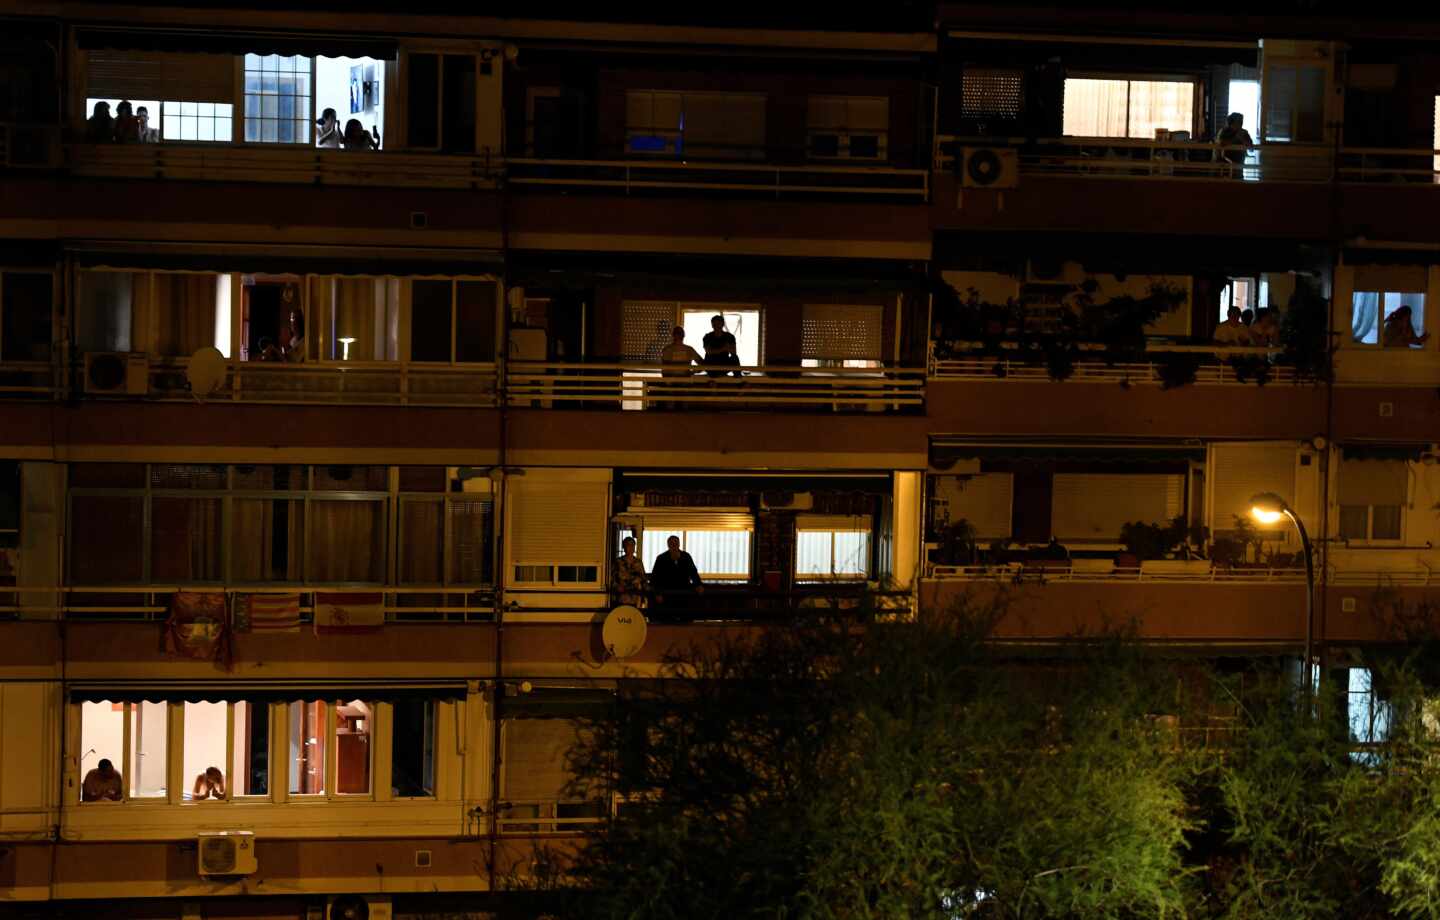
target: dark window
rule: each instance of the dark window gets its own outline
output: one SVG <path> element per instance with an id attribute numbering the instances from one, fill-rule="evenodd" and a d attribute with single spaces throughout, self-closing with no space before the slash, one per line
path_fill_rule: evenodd
<path id="1" fill-rule="evenodd" d="M 4 299 L 0 303 L 0 361 L 47 361 L 51 359 L 52 335 L 52 280 L 49 274 L 6 273 L 0 281 Z"/>
<path id="2" fill-rule="evenodd" d="M 393 704 L 392 761 L 392 795 L 398 798 L 435 796 L 435 703 L 429 700 L 398 700 Z"/>
<path id="3" fill-rule="evenodd" d="M 70 525 L 71 529 L 70 569 L 71 583 L 79 585 L 134 582 L 143 581 L 144 517 L 144 498 L 140 496 L 73 495 L 71 499 Z"/>
<path id="4" fill-rule="evenodd" d="M 449 153 L 474 153 L 476 137 L 476 86 L 475 59 L 471 56 L 456 56 L 446 55 L 443 62 L 443 80 L 442 151 Z"/>
<path id="5" fill-rule="evenodd" d="M 0 462 L 0 549 L 17 547 L 19 542 L 20 519 L 20 464 L 16 462 Z M 4 572 L 0 570 L 0 577 L 4 576 Z"/>
<path id="6" fill-rule="evenodd" d="M 418 280 L 412 283 L 411 361 L 447 362 L 451 360 L 451 345 L 452 281 Z"/>
<path id="7" fill-rule="evenodd" d="M 456 327 L 457 331 L 456 360 L 463 362 L 489 362 L 495 360 L 495 328 L 496 286 L 490 282 L 472 282 L 462 281 L 456 283 Z"/>
<path id="8" fill-rule="evenodd" d="M 407 95 L 409 124 L 408 145 L 414 148 L 434 148 L 439 146 L 440 119 L 438 86 L 439 82 L 439 56 L 434 54 L 410 54 L 408 58 Z"/>

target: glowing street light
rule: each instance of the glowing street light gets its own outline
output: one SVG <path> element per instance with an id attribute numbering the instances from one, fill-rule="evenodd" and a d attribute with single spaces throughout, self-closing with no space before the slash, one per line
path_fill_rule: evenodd
<path id="1" fill-rule="evenodd" d="M 1307 583 L 1306 626 L 1303 664 L 1302 669 L 1302 685 L 1308 698 L 1313 690 L 1312 671 L 1313 626 L 1314 618 L 1314 575 L 1312 551 L 1308 535 L 1301 521 L 1285 500 L 1275 493 L 1266 492 L 1255 495 L 1251 501 L 1251 516 L 1261 524 L 1272 525 L 1287 517 L 1295 526 L 1300 536 L 1305 563 Z"/>

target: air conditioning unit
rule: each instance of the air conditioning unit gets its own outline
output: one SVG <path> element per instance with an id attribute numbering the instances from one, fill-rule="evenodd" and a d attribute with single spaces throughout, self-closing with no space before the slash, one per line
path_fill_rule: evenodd
<path id="1" fill-rule="evenodd" d="M 330 897 L 327 903 L 326 920 L 392 920 L 393 914 L 392 904 L 389 897 L 357 894 L 347 894 Z"/>
<path id="2" fill-rule="evenodd" d="M 1002 189 L 1018 187 L 1019 174 L 1018 151 L 1006 148 L 964 148 L 957 162 L 960 174 L 962 188 L 981 188 Z"/>
<path id="3" fill-rule="evenodd" d="M 761 505 L 764 510 L 811 510 L 814 505 L 813 493 L 807 492 L 798 492 L 794 493 L 780 492 L 763 492 L 761 498 Z"/>
<path id="4" fill-rule="evenodd" d="M 88 394 L 131 395 L 143 395 L 148 392 L 149 374 L 148 355 L 141 353 L 87 352 L 84 357 L 84 392 Z"/>
<path id="5" fill-rule="evenodd" d="M 257 871 L 254 834 L 250 831 L 201 832 L 197 839 L 198 861 L 198 872 L 201 877 L 250 875 Z"/>

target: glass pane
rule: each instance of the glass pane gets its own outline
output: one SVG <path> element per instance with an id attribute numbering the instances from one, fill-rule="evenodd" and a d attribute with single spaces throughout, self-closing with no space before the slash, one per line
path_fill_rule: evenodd
<path id="1" fill-rule="evenodd" d="M 1383 331 L 1382 341 L 1385 347 L 1400 348 L 1422 348 L 1424 336 L 1424 310 L 1425 294 L 1387 292 L 1382 295 Z"/>
<path id="2" fill-rule="evenodd" d="M 303 502 L 299 500 L 273 499 L 237 499 L 232 502 L 231 529 L 231 579 L 237 583 L 300 581 L 304 538 Z"/>
<path id="3" fill-rule="evenodd" d="M 337 736 L 337 768 L 336 789 L 339 794 L 365 794 L 370 791 L 371 745 L 373 726 L 373 710 L 371 705 L 359 700 L 353 700 L 346 702 L 337 702 L 336 732 Z"/>
<path id="4" fill-rule="evenodd" d="M 52 331 L 52 277 L 46 274 L 6 273 L 0 283 L 3 287 L 3 300 L 0 304 L 0 361 L 49 361 L 51 357 Z"/>
<path id="5" fill-rule="evenodd" d="M 222 702 L 185 702 L 184 707 L 183 762 L 182 775 L 186 783 L 182 791 L 186 801 L 221 800 L 227 797 L 226 777 L 224 773 L 227 743 L 227 704 Z"/>
<path id="6" fill-rule="evenodd" d="M 70 570 L 73 583 L 79 586 L 143 581 L 143 536 L 144 497 L 72 495 L 70 519 Z"/>
<path id="7" fill-rule="evenodd" d="M 444 500 L 407 500 L 400 503 L 400 582 L 408 584 L 438 584 L 442 581 L 444 566 Z"/>
<path id="8" fill-rule="evenodd" d="M 443 114 L 441 120 L 442 150 L 452 153 L 474 153 L 476 148 L 476 63 L 473 56 L 463 54 L 443 56 Z"/>
<path id="9" fill-rule="evenodd" d="M 1155 138 L 1157 130 L 1174 131 L 1189 131 L 1193 130 L 1194 84 L 1190 82 L 1160 81 L 1131 81 L 1129 93 L 1129 136 L 1133 138 Z"/>
<path id="10" fill-rule="evenodd" d="M 322 701 L 295 701 L 288 704 L 289 774 L 288 790 L 291 795 L 304 795 L 323 794 L 325 790 L 325 742 L 326 704 Z"/>
<path id="11" fill-rule="evenodd" d="M 125 704 L 102 701 L 81 703 L 81 729 L 79 766 L 82 779 L 80 794 L 81 801 L 117 801 L 123 799 L 124 783 L 120 768 L 123 763 L 123 741 Z"/>
<path id="12" fill-rule="evenodd" d="M 460 281 L 456 283 L 456 360 L 464 362 L 493 362 L 495 358 L 495 326 L 497 287 L 493 283 Z"/>
<path id="13" fill-rule="evenodd" d="M 493 543 L 493 504 L 487 500 L 453 500 L 448 503 L 451 553 L 449 582 L 453 584 L 488 584 L 492 582 L 491 551 Z"/>
<path id="14" fill-rule="evenodd" d="M 407 91 L 408 135 L 409 146 L 416 148 L 434 148 L 439 146 L 440 117 L 439 112 L 439 56 L 434 54 L 409 54 L 406 59 L 409 73 L 406 78 Z"/>
<path id="15" fill-rule="evenodd" d="M 1129 84 L 1126 80 L 1074 79 L 1065 79 L 1063 104 L 1062 133 L 1068 136 L 1099 137 L 1126 137 L 1126 127 Z"/>
<path id="16" fill-rule="evenodd" d="M 1352 340 L 1357 343 L 1368 344 L 1377 344 L 1379 340 L 1379 327 L 1381 294 L 1377 292 L 1365 292 L 1355 291 L 1352 296 Z"/>
<path id="17" fill-rule="evenodd" d="M 1372 506 L 1372 529 L 1371 538 L 1375 540 L 1401 540 L 1401 506 Z"/>
<path id="18" fill-rule="evenodd" d="M 234 714 L 233 761 L 230 778 L 232 785 L 231 794 L 239 796 L 260 796 L 268 794 L 269 751 L 269 704 L 256 704 L 242 701 L 234 704 Z"/>
<path id="19" fill-rule="evenodd" d="M 179 583 L 223 581 L 224 576 L 222 562 L 221 498 L 189 498 L 156 496 L 151 503 L 151 581 Z"/>
<path id="20" fill-rule="evenodd" d="M 410 797 L 430 797 L 435 795 L 435 732 L 436 704 L 429 700 L 401 700 L 393 703 L 392 736 L 392 795 L 397 798 Z"/>
<path id="21" fill-rule="evenodd" d="M 168 710 L 167 704 L 162 702 L 139 702 L 129 706 L 131 749 L 129 768 L 130 798 L 161 798 L 167 795 L 166 774 L 167 770 Z"/>
<path id="22" fill-rule="evenodd" d="M 1369 507 L 1364 505 L 1354 506 L 1342 505 L 1340 509 L 1340 535 L 1342 539 L 1360 541 L 1368 539 L 1368 516 Z"/>
<path id="23" fill-rule="evenodd" d="M 447 362 L 451 361 L 451 315 L 452 281 L 416 280 L 411 285 L 412 312 L 411 321 L 411 361 Z"/>
<path id="24" fill-rule="evenodd" d="M 310 538 L 307 579 L 317 583 L 382 583 L 385 579 L 385 501 L 311 501 Z"/>
<path id="25" fill-rule="evenodd" d="M 689 530 L 677 532 L 660 529 L 647 529 L 643 535 L 642 559 L 649 567 L 663 553 L 667 552 L 667 540 L 672 535 L 680 537 L 682 550 L 690 553 L 701 576 L 706 577 L 741 579 L 749 577 L 751 532 L 747 530 Z"/>

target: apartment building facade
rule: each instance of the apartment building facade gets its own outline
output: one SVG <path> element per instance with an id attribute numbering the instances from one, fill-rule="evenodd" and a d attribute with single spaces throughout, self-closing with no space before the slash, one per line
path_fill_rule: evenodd
<path id="1" fill-rule="evenodd" d="M 576 716 L 595 710 L 620 681 L 656 675 L 666 650 L 739 629 L 782 629 L 797 610 L 890 608 L 901 614 L 1006 592 L 995 641 L 1043 648 L 1127 622 L 1144 642 L 1210 657 L 1313 658 L 1342 676 L 1368 646 L 1416 640 L 1439 593 L 1440 411 L 1440 233 L 1434 225 L 1440 25 L 1410 20 L 1141 12 L 938 4 L 826 24 L 739 9 L 690 22 L 597 21 L 580 14 L 451 15 L 439 5 L 376 13 L 317 2 L 279 9 L 63 3 L 4 5 L 0 141 L 0 901 L 141 914 L 311 916 L 360 899 L 371 912 L 520 911 L 537 843 L 572 841 L 624 803 L 567 800 L 563 756 Z M 647 569 L 674 535 L 691 554 L 707 590 L 652 601 L 644 644 L 616 658 L 602 626 L 625 594 L 615 572 L 627 537 Z M 1295 525 L 1249 523 L 1258 493 L 1282 497 L 1313 543 L 1313 578 Z M 734 357 L 693 366 L 674 349 L 685 345 Z"/>

